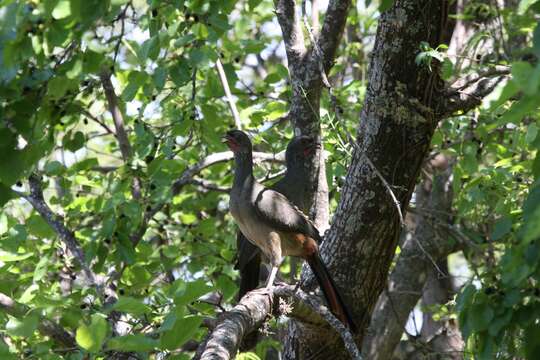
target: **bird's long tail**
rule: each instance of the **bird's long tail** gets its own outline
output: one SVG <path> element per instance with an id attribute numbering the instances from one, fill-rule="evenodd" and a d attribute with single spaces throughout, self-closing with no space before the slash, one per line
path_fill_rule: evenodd
<path id="1" fill-rule="evenodd" d="M 259 284 L 260 276 L 260 270 L 261 260 L 260 251 L 244 237 L 242 233 L 238 232 L 237 238 L 238 256 L 238 261 L 235 267 L 240 271 L 240 283 L 239 287 L 238 300 L 241 300 L 246 293 L 257 288 Z"/>
<path id="2" fill-rule="evenodd" d="M 332 313 L 346 326 L 348 327 L 351 332 L 356 333 L 357 329 L 350 312 L 338 290 L 331 276 L 319 255 L 317 251 L 306 259 L 316 278 L 321 288 Z"/>

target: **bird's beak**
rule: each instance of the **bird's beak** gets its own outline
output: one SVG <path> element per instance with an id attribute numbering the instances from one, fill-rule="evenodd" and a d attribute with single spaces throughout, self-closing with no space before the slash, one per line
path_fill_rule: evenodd
<path id="1" fill-rule="evenodd" d="M 229 134 L 226 134 L 221 137 L 221 141 L 222 143 L 226 143 L 228 144 L 231 139 Z"/>

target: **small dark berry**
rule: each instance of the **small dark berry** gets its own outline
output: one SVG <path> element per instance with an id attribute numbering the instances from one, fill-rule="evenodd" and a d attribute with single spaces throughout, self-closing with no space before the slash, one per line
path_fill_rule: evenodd
<path id="1" fill-rule="evenodd" d="M 22 187 L 22 182 L 21 181 L 17 181 L 16 183 L 17 187 Z"/>
<path id="2" fill-rule="evenodd" d="M 88 120 L 86 119 L 84 119 L 83 122 L 86 126 L 88 124 Z"/>
<path id="3" fill-rule="evenodd" d="M 240 61 L 240 57 L 235 57 L 234 61 L 237 63 L 241 62 Z"/>
<path id="4" fill-rule="evenodd" d="M 80 309 L 84 309 L 88 306 L 87 305 L 83 303 L 83 304 L 80 305 Z"/>
<path id="5" fill-rule="evenodd" d="M 153 9 L 152 12 L 152 16 L 155 17 L 158 15 L 158 10 L 157 9 Z"/>
<path id="6" fill-rule="evenodd" d="M 151 190 L 155 190 L 156 189 L 156 185 L 155 184 L 151 184 L 150 187 Z"/>
<path id="7" fill-rule="evenodd" d="M 149 212 L 153 209 L 151 207 L 149 204 L 146 208 L 146 211 Z"/>
<path id="8" fill-rule="evenodd" d="M 156 99 L 156 95 L 153 95 L 152 97 L 152 101 L 155 101 Z"/>
<path id="9" fill-rule="evenodd" d="M 119 235 L 117 231 L 115 231 L 114 234 L 115 238 L 116 237 Z"/>
<path id="10" fill-rule="evenodd" d="M 196 23 L 197 21 L 198 23 L 199 19 L 198 15 L 194 15 L 193 18 Z"/>
<path id="11" fill-rule="evenodd" d="M 76 278 L 76 275 L 74 274 L 70 274 L 70 278 L 73 280 L 77 279 Z"/>
<path id="12" fill-rule="evenodd" d="M 111 240 L 110 239 L 106 239 L 103 241 L 107 244 L 111 244 Z"/>
<path id="13" fill-rule="evenodd" d="M 124 295 L 125 294 L 125 290 L 124 289 L 120 289 L 119 292 L 120 295 Z"/>

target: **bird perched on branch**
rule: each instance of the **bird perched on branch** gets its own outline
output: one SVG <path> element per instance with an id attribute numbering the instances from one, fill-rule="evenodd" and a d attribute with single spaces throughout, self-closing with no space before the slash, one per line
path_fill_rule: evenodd
<path id="1" fill-rule="evenodd" d="M 265 187 L 256 181 L 253 175 L 252 144 L 248 136 L 240 130 L 231 130 L 223 138 L 234 155 L 236 165 L 233 185 L 230 195 L 229 209 L 241 231 L 249 241 L 256 245 L 268 260 L 272 268 L 266 284 L 267 288 L 272 287 L 283 255 L 295 256 L 305 259 L 314 273 L 332 313 L 354 332 L 356 328 L 352 317 L 320 256 L 317 242 L 321 240 L 319 233 L 311 221 L 281 193 Z"/>
<path id="2" fill-rule="evenodd" d="M 292 139 L 286 148 L 285 159 L 287 170 L 283 178 L 274 184 L 271 188 L 287 197 L 290 201 L 302 211 L 307 212 L 308 199 L 306 198 L 308 194 L 307 190 L 306 173 L 305 163 L 309 155 L 313 153 L 320 145 L 312 138 L 307 136 L 300 136 Z M 239 300 L 248 292 L 259 286 L 261 257 L 258 247 L 247 240 L 240 230 L 238 231 L 237 238 L 238 259 L 237 268 L 240 273 L 240 283 L 238 297 Z"/>

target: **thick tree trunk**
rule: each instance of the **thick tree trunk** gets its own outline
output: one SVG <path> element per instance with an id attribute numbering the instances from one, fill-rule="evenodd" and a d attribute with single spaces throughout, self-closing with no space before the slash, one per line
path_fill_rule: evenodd
<path id="1" fill-rule="evenodd" d="M 381 15 L 370 66 L 369 83 L 357 137 L 357 143 L 335 217 L 322 248 L 323 257 L 352 310 L 360 330 L 356 337 L 357 343 L 361 343 L 377 298 L 385 286 L 388 270 L 393 257 L 401 229 L 397 210 L 387 188 L 376 174 L 377 170 L 386 179 L 404 211 L 409 201 L 423 160 L 428 150 L 433 132 L 438 120 L 432 114 L 432 99 L 440 85 L 437 75 L 416 64 L 415 59 L 421 42 L 425 41 L 435 48 L 440 42 L 446 19 L 447 3 L 442 1 L 397 0 L 391 9 Z M 289 359 L 346 359 L 347 355 L 337 336 L 330 336 L 327 329 L 315 328 L 291 321 L 284 351 L 284 358 Z M 376 169 L 371 167 L 366 157 L 375 165 Z M 313 281 L 306 281 L 307 286 L 313 285 Z"/>

